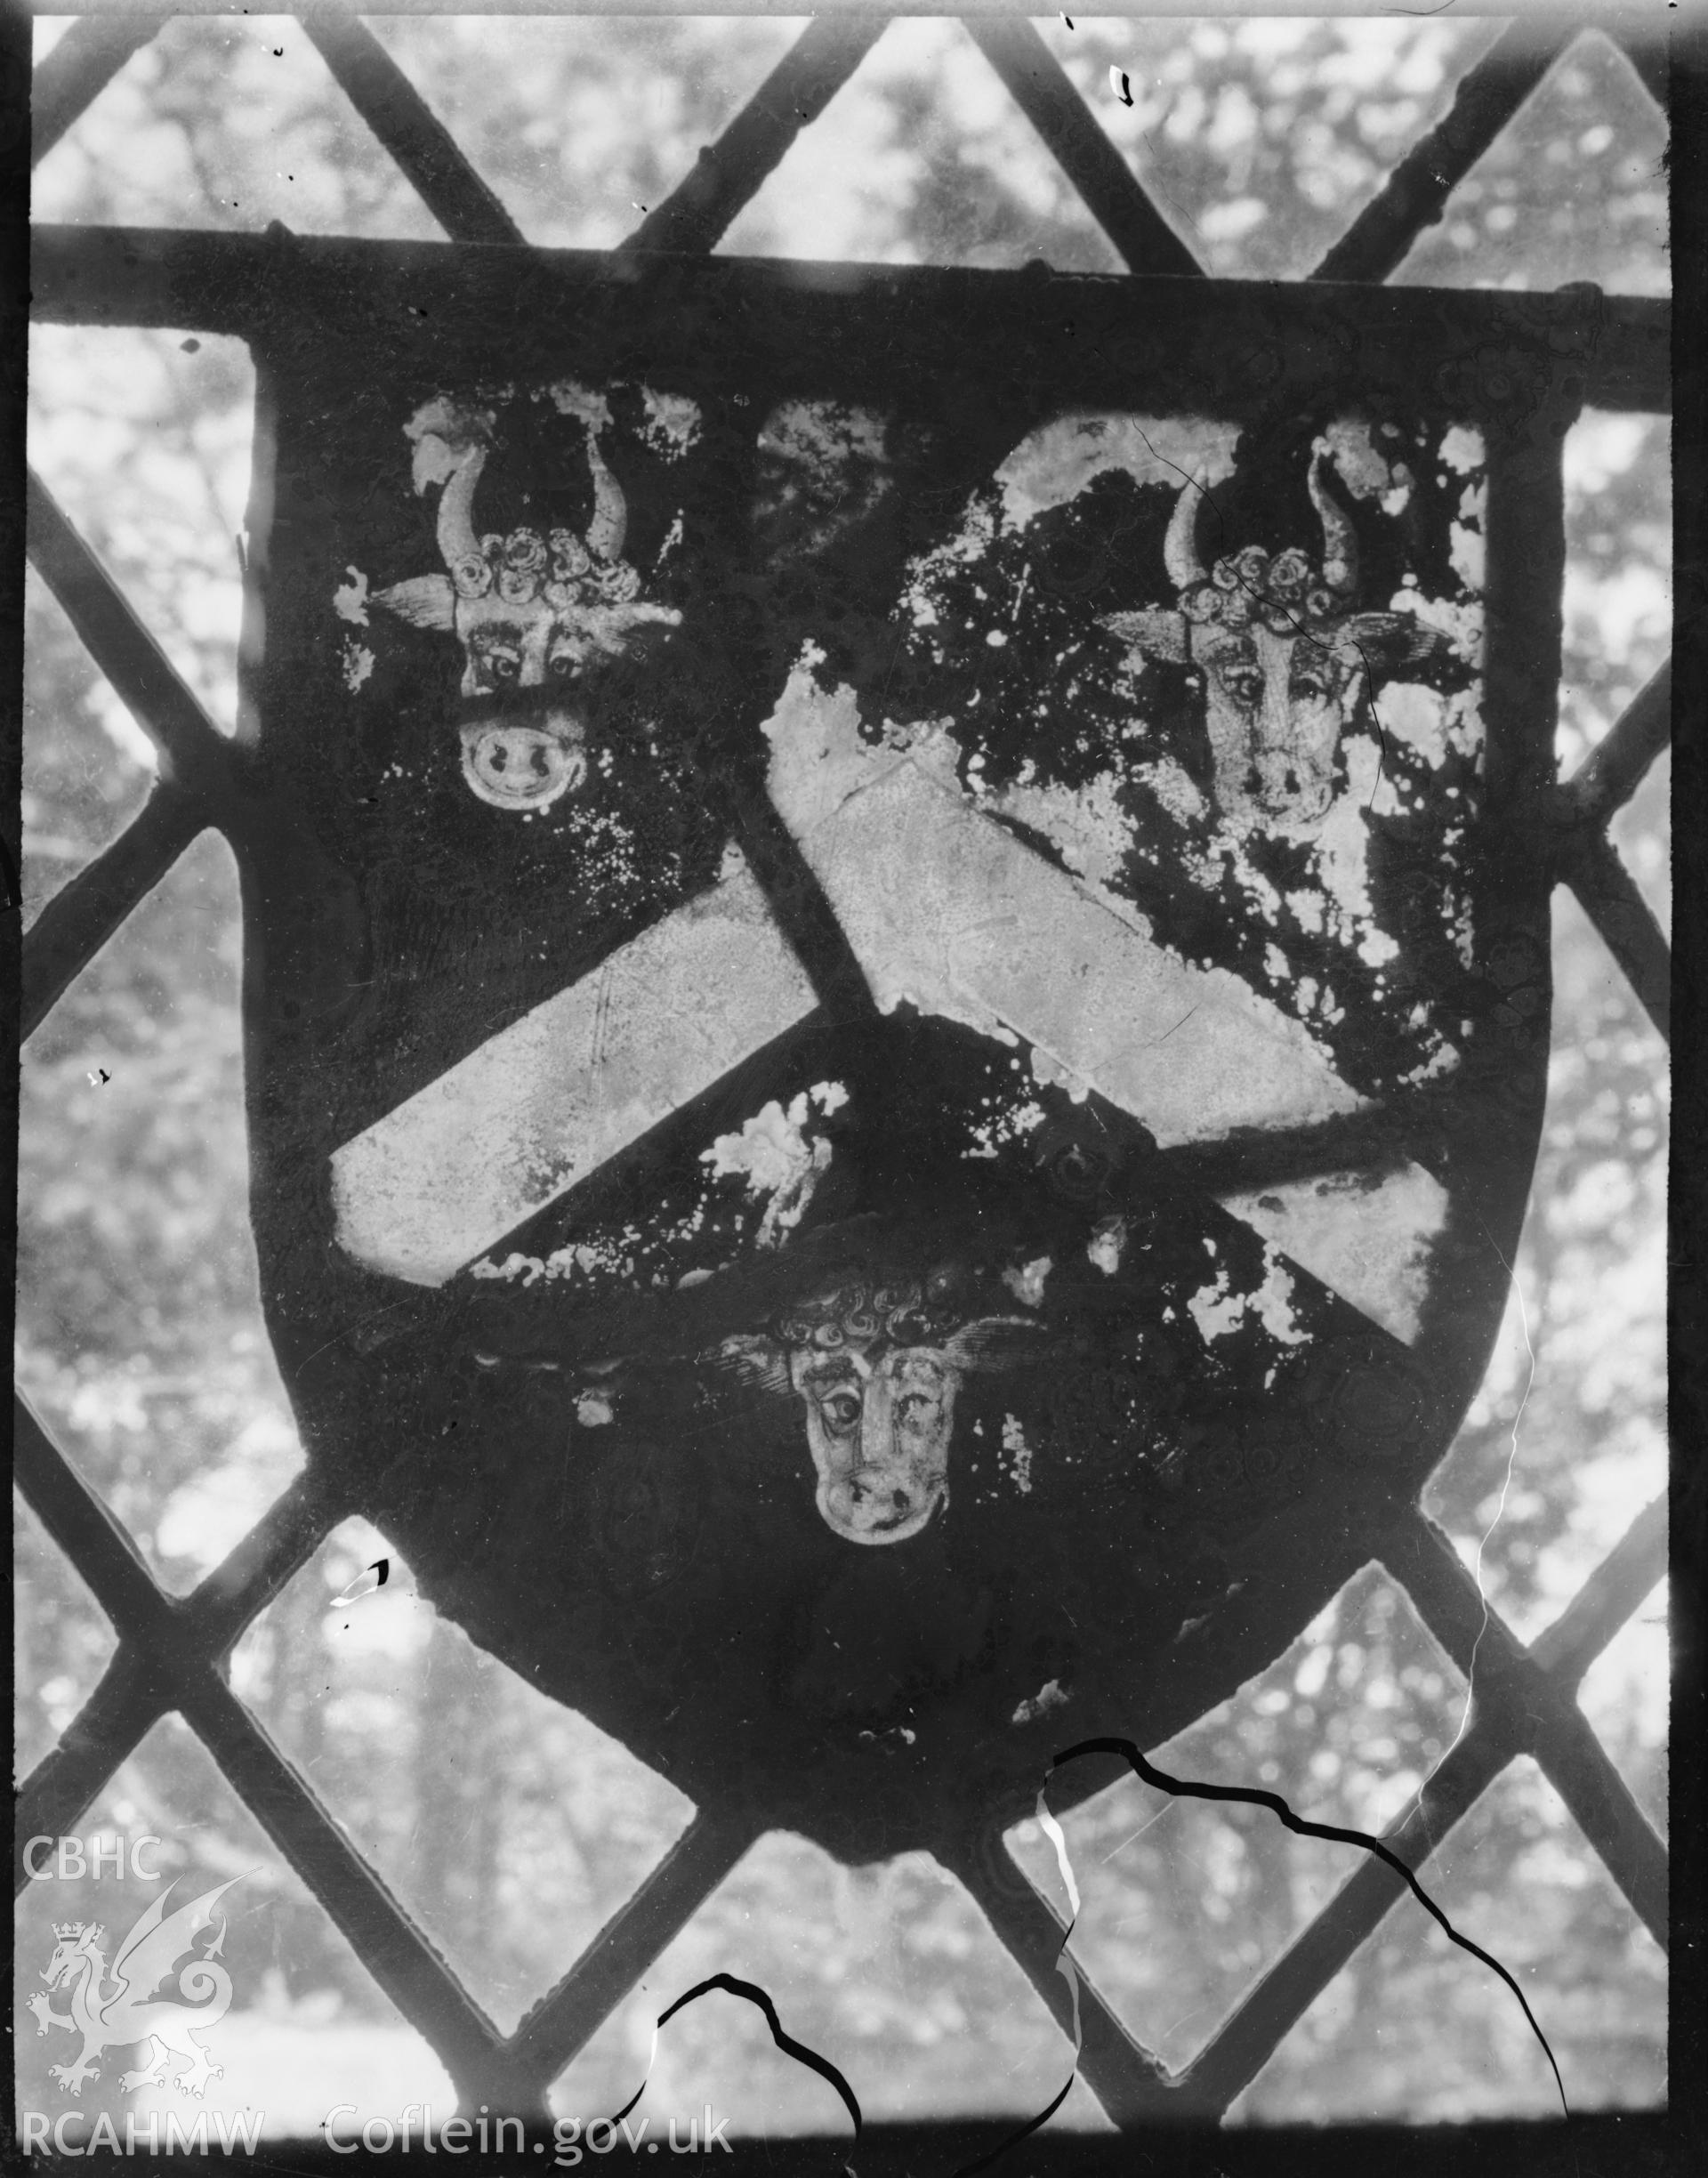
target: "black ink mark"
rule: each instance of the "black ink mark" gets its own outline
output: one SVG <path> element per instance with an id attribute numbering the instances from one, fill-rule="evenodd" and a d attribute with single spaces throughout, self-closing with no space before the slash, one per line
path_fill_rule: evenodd
<path id="1" fill-rule="evenodd" d="M 1366 806 L 1366 816 L 1372 811 L 1386 770 L 1389 750 L 1387 736 L 1382 722 L 1374 693 L 1374 681 L 1367 657 L 1362 646 L 1355 641 L 1354 645 L 1364 670 L 1372 719 L 1376 730 L 1379 745 L 1379 761 L 1368 803 Z"/>
<path id="2" fill-rule="evenodd" d="M 1198 489 L 1202 504 L 1207 504 L 1214 515 L 1221 532 L 1225 541 L 1227 524 L 1222 510 L 1214 498 L 1211 490 L 1196 473 L 1189 472 L 1180 464 L 1163 456 L 1141 428 L 1135 424 L 1134 427 L 1148 450 L 1163 466 L 1172 469 L 1185 480 L 1188 487 Z"/>
<path id="3" fill-rule="evenodd" d="M 773 2001 L 762 1988 L 720 1972 L 680 1996 L 658 2015 L 654 2027 L 652 2049 L 641 2084 L 629 2101 L 609 2122 L 614 2126 L 621 2123 L 636 2106 L 646 2088 L 656 2059 L 658 2033 L 674 2014 L 709 1992 L 721 1991 L 740 1996 L 760 2009 L 766 2018 L 776 2046 L 794 2061 L 815 2071 L 834 2088 L 850 2115 L 857 2142 L 864 2124 L 858 2102 L 847 2080 L 833 2064 L 791 2037 L 782 2027 Z"/>
<path id="4" fill-rule="evenodd" d="M 1131 109 L 1134 103 L 1131 92 L 1128 76 L 1111 64 L 1109 73 L 1111 88 L 1119 102 Z"/>
<path id="5" fill-rule="evenodd" d="M 1091 1738 L 1076 1744 L 1052 1757 L 1052 1771 L 1078 1757 L 1092 1754 L 1115 1754 L 1125 1760 L 1142 1781 L 1172 1795 L 1261 1806 L 1271 1811 L 1285 1827 L 1296 1834 L 1357 1845 L 1376 1856 L 1395 1871 L 1453 1943 L 1489 1966 L 1512 1991 L 1553 2072 L 1563 2111 L 1570 2116 L 1559 2070 L 1552 2052 L 1517 1980 L 1501 1963 L 1470 1940 L 1460 1934 L 1424 1890 L 1411 1869 L 1381 1841 L 1359 1831 L 1315 1822 L 1297 1816 L 1280 1796 L 1257 1787 L 1238 1787 L 1177 1779 L 1154 1767 L 1132 1742 L 1117 1737 Z"/>
<path id="6" fill-rule="evenodd" d="M 89 1074 L 87 1077 L 91 1086 L 97 1087 L 105 1085 L 110 1081 L 111 1077 L 104 1068 L 98 1068 L 95 1071 Z"/>
<path id="7" fill-rule="evenodd" d="M 1045 2109 L 1006 2138 L 987 2155 L 968 2165 L 963 2166 L 954 2174 L 954 2178 L 975 2178 L 975 2174 L 985 2171 L 1025 2139 L 1041 2128 L 1056 2112 L 1070 2091 L 1076 2075 L 1076 2070 Z"/>
<path id="8" fill-rule="evenodd" d="M 1070 31 L 1074 29 L 1075 26 L 1072 19 L 1064 12 L 1060 18 Z"/>
<path id="9" fill-rule="evenodd" d="M 383 1557 L 371 1565 L 341 1593 L 333 1599 L 329 1608 L 346 1608 L 365 1594 L 376 1592 L 385 1585 L 389 1577 L 389 1558 Z"/>

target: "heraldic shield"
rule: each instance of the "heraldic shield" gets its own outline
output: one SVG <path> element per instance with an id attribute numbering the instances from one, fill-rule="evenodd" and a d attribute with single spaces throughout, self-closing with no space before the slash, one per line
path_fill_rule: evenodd
<path id="1" fill-rule="evenodd" d="M 1498 363 L 1402 294 L 1298 303 L 1040 274 L 1030 322 L 985 322 L 979 275 L 908 278 L 560 256 L 527 293 L 487 279 L 322 296 L 258 337 L 266 463 L 256 492 L 246 687 L 256 757 L 290 845 L 245 879 L 254 1213 L 270 1328 L 324 1486 L 395 1540 L 430 1599 L 534 1684 L 586 1714 L 700 1803 L 738 1801 L 854 1859 L 935 1845 L 1029 1808 L 1054 1749 L 1099 1733 L 1156 1745 L 1263 1667 L 1373 1552 L 1449 1443 L 1497 1330 L 1541 1117 L 1549 1021 L 1544 794 L 1559 649 L 1559 430 L 1581 391 L 1582 298 L 1534 298 L 1532 337 Z M 1055 1789 L 1085 1793 L 1114 1773 L 1082 1763 Z"/>

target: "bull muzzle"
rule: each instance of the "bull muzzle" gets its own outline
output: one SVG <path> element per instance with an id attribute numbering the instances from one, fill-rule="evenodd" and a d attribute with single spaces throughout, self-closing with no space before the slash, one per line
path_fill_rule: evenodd
<path id="1" fill-rule="evenodd" d="M 846 1540 L 866 1545 L 883 1545 L 905 1540 L 922 1530 L 930 1521 L 947 1495 L 944 1480 L 924 1484 L 896 1470 L 867 1464 L 825 1483 L 818 1493 L 818 1509 L 829 1526 Z"/>
<path id="2" fill-rule="evenodd" d="M 498 699 L 465 703 L 459 723 L 463 775 L 472 794 L 489 805 L 511 812 L 543 811 L 581 784 L 587 773 L 586 733 L 581 718 L 553 699 L 554 690 L 512 690 Z"/>

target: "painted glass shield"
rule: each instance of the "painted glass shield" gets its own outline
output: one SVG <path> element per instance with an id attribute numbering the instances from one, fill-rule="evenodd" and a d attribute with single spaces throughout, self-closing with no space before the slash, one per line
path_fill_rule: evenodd
<path id="1" fill-rule="evenodd" d="M 323 872 L 313 900 L 256 877 L 248 908 L 254 1214 L 271 1327 L 327 1485 L 393 1535 L 441 1609 L 699 1798 L 745 1796 L 852 1858 L 938 1841 L 990 1809 L 1027 1805 L 1055 1746 L 1100 1732 L 1156 1744 L 1261 1667 L 1355 1569 L 1446 1447 L 1493 1339 L 1539 1122 L 1549 1010 L 1533 674 L 1552 644 L 1546 338 L 1506 359 L 1445 347 L 1406 389 L 1362 381 L 1357 353 L 1250 341 L 1230 356 L 1155 328 L 1099 340 L 1089 374 L 1043 302 L 1035 349 L 1009 371 L 809 356 L 788 374 L 749 366 L 738 337 L 645 336 L 620 309 L 351 355 L 320 333 L 278 327 L 265 384 L 271 470 L 246 683 L 261 762 Z"/>

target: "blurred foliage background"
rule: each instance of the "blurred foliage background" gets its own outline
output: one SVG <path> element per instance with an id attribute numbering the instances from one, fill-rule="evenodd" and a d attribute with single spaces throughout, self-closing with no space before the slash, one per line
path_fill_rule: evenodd
<path id="1" fill-rule="evenodd" d="M 301 1454 L 261 1323 L 246 1217 L 235 872 L 222 843 L 205 835 L 74 987 L 23 1056 L 19 1377 L 171 1589 L 193 1585 L 290 1479 Z M 689 1803 L 589 1725 L 544 1702 L 413 1597 L 406 1566 L 357 1613 L 327 1603 L 385 1540 L 353 1525 L 338 1533 L 244 1639 L 233 1682 L 505 2027 L 553 1980 L 688 1820 Z M 1495 1363 L 1429 1499 L 1519 1633 L 1535 1634 L 1664 1481 L 1664 1051 L 1592 932 L 1562 895 L 1556 918 L 1557 1031 L 1537 1185 Z M 924 1859 L 852 1872 L 778 1835 L 752 1851 L 558 2085 L 559 2109 L 594 2116 L 633 2092 L 660 2000 L 720 1968 L 769 1987 L 791 2030 L 843 2067 L 872 2118 L 1035 2110 L 1062 2082 L 1068 2050 L 964 1892 Z M 1500 26 L 1456 15 L 1309 20 L 1041 20 L 1039 27 L 1171 220 L 1216 274 L 1270 278 L 1306 272 L 1423 129 Z M 674 183 L 805 24 L 770 18 L 370 18 L 533 241 L 608 247 Z M 437 231 L 290 19 L 177 18 L 129 63 L 37 172 L 37 218 L 431 238 Z M 33 337 L 32 457 L 216 717 L 231 720 L 253 379 L 239 343 L 189 335 L 40 328 Z M 1115 256 L 964 34 L 948 21 L 900 20 L 743 214 L 722 246 L 735 253 L 1116 270 Z M 85 1824 L 160 1833 L 166 1865 L 213 1881 L 249 1870 L 230 1932 L 239 2005 L 220 2029 L 227 2100 L 266 2106 L 272 2134 L 315 2127 L 347 2078 L 365 2113 L 429 2093 L 448 2115 L 449 2085 L 176 1720 L 149 1734 Z M 1076 1950 L 1143 2040 L 1178 2064 L 1349 1872 L 1346 1851 L 1289 1836 L 1260 1811 L 1167 1801 L 1132 1782 L 1066 1819 L 1084 1906 Z M 1442 1905 L 1521 1976 L 1578 2107 L 1654 2104 L 1664 2093 L 1665 1966 L 1544 1780 L 1516 1764 L 1431 1864 Z M 1398 273 L 1402 280 L 1544 288 L 1574 278 L 1651 295 L 1667 289 L 1663 119 L 1613 44 L 1591 33 L 1556 68 Z M 1156 1757 L 1177 1773 L 1263 1783 L 1320 1819 L 1377 1827 L 1401 1811 L 1461 1726 L 1465 1690 L 1390 1582 L 1364 1574 L 1266 1674 Z M 1510 1995 L 1406 1904 L 1324 1993 L 1237 2107 L 1236 2119 L 1546 2114 L 1552 2082 Z M 1588 415 L 1567 443 L 1570 557 L 1559 759 L 1570 770 L 1664 656 L 1669 625 L 1667 443 L 1661 419 Z M 31 577 L 23 838 L 28 916 L 129 819 L 149 787 L 151 751 Z M 757 2017 L 718 1996 L 668 2029 L 643 2111 L 729 2115 L 736 2136 L 843 2125 L 830 2090 L 775 2053 Z M 69 1567 L 21 1509 L 17 1535 L 18 1765 L 27 1771 L 75 1714 L 112 1650 L 111 1633 Z M 1654 1595 L 1590 1673 L 1583 1701 L 1640 1801 L 1664 1825 L 1667 1675 L 1664 1593 Z M 1668 775 L 1663 762 L 1615 827 L 1621 849 L 1664 922 L 1668 910 Z M 32 1890 L 19 1928 L 21 1994 L 46 1960 L 48 1914 Z M 22 2036 L 20 2091 L 41 2108 L 52 2045 Z M 1028 1824 L 1014 1843 L 1036 1881 L 1058 1894 L 1053 1853 Z M 1055 2123 L 1106 2122 L 1078 2085 Z M 1110 65 L 1128 73 L 1132 108 L 1110 95 Z"/>

